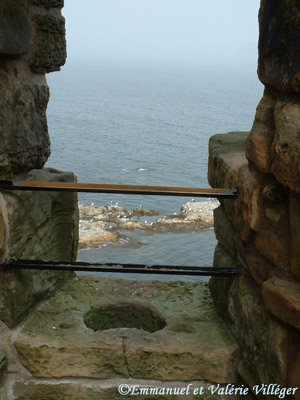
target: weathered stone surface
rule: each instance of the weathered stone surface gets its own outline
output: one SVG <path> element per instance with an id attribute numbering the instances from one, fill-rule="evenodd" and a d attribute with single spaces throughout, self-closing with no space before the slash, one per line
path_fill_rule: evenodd
<path id="1" fill-rule="evenodd" d="M 247 161 L 245 157 L 245 149 L 248 132 L 230 132 L 226 134 L 218 134 L 211 137 L 209 143 L 208 179 L 209 182 L 212 187 L 220 187 L 236 188 L 237 179 L 240 169 L 246 165 L 247 165 Z"/>
<path id="2" fill-rule="evenodd" d="M 8 231 L 8 223 L 7 216 L 5 212 L 5 202 L 3 198 L 2 194 L 0 194 L 0 262 L 3 262 L 7 256 L 8 250 L 7 251 Z"/>
<path id="3" fill-rule="evenodd" d="M 1 138 L 0 149 L 0 177 L 5 178 L 10 177 L 22 171 L 27 171 L 34 168 L 41 168 L 47 160 L 50 154 L 50 141 L 48 133 L 46 114 L 46 110 L 49 97 L 49 91 L 47 85 L 30 84 L 19 82 L 10 78 L 5 75 L 0 75 L 0 107 L 2 111 L 0 117 L 0 134 Z"/>
<path id="4" fill-rule="evenodd" d="M 257 108 L 254 122 L 246 143 L 246 156 L 249 161 L 254 163 L 261 172 L 266 173 L 271 173 L 271 152 L 273 140 L 275 132 L 274 115 L 274 111 L 276 100 L 271 96 L 265 94 L 259 104 Z"/>
<path id="5" fill-rule="evenodd" d="M 300 33 L 300 16 L 299 3 L 294 0 L 280 0 L 274 1 L 266 0 L 262 0 L 259 15 L 260 34 L 259 39 L 259 45 L 258 74 L 260 79 L 264 84 L 282 92 L 300 92 L 300 45 L 298 40 Z"/>
<path id="6" fill-rule="evenodd" d="M 291 387 L 298 387 L 298 389 L 295 394 L 295 400 L 300 400 L 300 367 L 299 369 L 300 361 L 300 350 L 298 350 L 297 354 L 296 352 L 296 357 L 289 370 L 288 379 L 288 386 Z"/>
<path id="7" fill-rule="evenodd" d="M 234 229 L 242 240 L 249 240 L 254 231 L 258 231 L 264 216 L 264 211 L 262 198 L 261 194 L 265 186 L 269 183 L 268 178 L 261 174 L 253 167 L 249 166 L 245 156 L 245 147 L 247 134 L 240 132 L 231 132 L 231 133 L 220 135 L 215 135 L 210 138 L 209 149 L 210 153 L 209 157 L 208 174 L 209 184 L 214 187 L 220 187 L 239 188 L 239 195 L 238 199 L 234 201 L 230 200 L 222 202 L 225 206 L 226 214 L 230 214 L 230 218 Z"/>
<path id="8" fill-rule="evenodd" d="M 245 363 L 245 367 L 255 379 L 256 384 L 263 383 L 267 384 L 276 383 L 285 386 L 288 369 L 288 359 L 289 351 L 295 338 L 295 334 L 287 330 L 283 325 L 271 318 L 265 309 L 263 304 L 257 287 L 253 280 L 249 277 L 242 276 L 234 281 L 229 293 L 229 311 L 232 321 L 232 326 L 233 332 L 239 344 L 242 356 Z"/>
<path id="9" fill-rule="evenodd" d="M 289 248 L 285 231 L 275 231 L 272 229 L 262 229 L 255 235 L 255 239 L 254 241 L 256 249 L 264 256 L 273 264 L 279 268 L 287 270 L 289 261 Z"/>
<path id="10" fill-rule="evenodd" d="M 300 284 L 293 281 L 279 278 L 275 276 L 262 284 L 262 296 L 266 309 L 278 318 L 299 330 L 300 330 Z"/>
<path id="11" fill-rule="evenodd" d="M 234 278 L 227 277 L 225 278 L 216 277 L 212 277 L 209 282 L 209 286 L 212 297 L 217 310 L 221 316 L 225 319 L 230 319 L 227 306 L 227 298 L 229 290 L 233 282 Z M 214 257 L 213 266 L 217 268 L 237 268 L 238 264 L 237 260 L 230 255 L 222 245 L 218 244 L 215 250 Z"/>
<path id="12" fill-rule="evenodd" d="M 30 65 L 32 70 L 37 73 L 45 73 L 60 70 L 60 67 L 65 64 L 67 53 L 66 54 L 65 23 L 65 19 L 61 16 L 39 15 L 34 17 L 35 35 L 35 50 Z"/>
<path id="13" fill-rule="evenodd" d="M 56 294 L 29 317 L 15 344 L 20 360 L 35 377 L 68 377 L 105 378 L 126 377 L 167 380 L 204 380 L 223 383 L 235 381 L 235 367 L 237 360 L 237 347 L 215 310 L 206 284 L 198 284 L 178 282 L 143 282 L 127 281 L 90 277 L 82 277 L 66 284 Z M 141 305 L 156 309 L 166 321 L 166 327 L 153 333 L 140 329 L 124 328 L 124 321 L 118 317 L 119 328 L 95 331 L 84 324 L 84 317 L 88 311 L 104 306 L 124 306 L 125 303 L 129 313 L 132 306 Z"/>
<path id="14" fill-rule="evenodd" d="M 300 195 L 292 192 L 290 194 L 289 215 L 290 233 L 289 238 L 290 236 L 290 271 L 293 277 L 300 279 L 300 268 L 299 264 L 300 256 L 300 245 L 299 247 L 300 239 Z"/>
<path id="15" fill-rule="evenodd" d="M 3 387 L 1 388 L 0 389 L 0 400 L 5 400 L 7 399 L 6 394 L 5 388 Z"/>
<path id="16" fill-rule="evenodd" d="M 54 192 L 9 192 L 3 195 L 6 205 L 2 212 L 6 213 L 9 229 L 7 257 L 11 258 L 65 261 L 74 261 L 76 257 L 78 238 L 78 220 L 77 195 L 72 193 Z M 17 324 L 28 310 L 39 300 L 51 293 L 59 283 L 71 275 L 69 273 L 49 271 L 24 271 L 7 271 L 1 273 L 1 294 L 4 300 L 0 302 L 0 319 L 11 327 Z M 57 170 L 33 170 L 26 176 L 21 176 L 27 180 L 55 181 L 74 181 L 74 175 L 70 173 L 62 173 Z"/>
<path id="17" fill-rule="evenodd" d="M 121 380 L 113 386 L 112 384 L 103 385 L 95 379 L 93 384 L 66 383 L 60 384 L 36 384 L 32 381 L 25 384 L 22 382 L 16 382 L 13 389 L 17 400 L 56 400 L 60 399 L 67 400 L 118 400 L 125 399 L 156 400 L 186 400 L 199 399 L 200 395 L 198 394 L 193 395 L 193 391 L 197 388 L 203 387 L 204 394 L 200 398 L 206 400 L 215 400 L 236 399 L 235 396 L 212 395 L 209 388 L 210 384 L 205 382 L 193 382 L 188 391 L 189 394 L 181 394 L 164 395 L 163 393 L 169 388 L 179 390 L 187 390 L 188 383 L 172 382 L 147 381 L 143 382 L 139 381 L 137 382 Z M 143 394 L 131 394 L 125 396 L 118 393 L 118 384 L 129 385 L 140 385 L 141 389 L 150 391 Z M 248 400 L 248 396 L 243 396 L 243 399 Z M 160 394 L 154 394 L 156 390 Z M 151 387 L 154 392 L 150 392 Z"/>
<path id="18" fill-rule="evenodd" d="M 58 8 L 60 9 L 64 7 L 64 0 L 31 0 L 31 3 L 35 5 L 42 6 L 46 8 Z"/>
<path id="19" fill-rule="evenodd" d="M 78 214 L 77 193 L 72 193 L 51 191 L 51 192 L 10 191 L 4 195 L 7 207 L 8 219 L 10 232 L 8 241 L 9 253 L 9 258 L 22 258 L 33 259 L 38 256 L 45 260 L 63 261 L 65 256 L 66 261 L 75 260 L 77 252 L 78 230 Z M 31 181 L 60 182 L 73 182 L 77 180 L 72 172 L 63 172 L 53 169 L 46 168 L 42 170 L 32 170 L 25 176 L 23 175 L 19 177 Z"/>
<path id="20" fill-rule="evenodd" d="M 259 253 L 252 242 L 244 242 L 238 239 L 237 244 L 237 251 L 239 256 L 238 260 L 243 271 L 248 274 L 260 285 L 266 280 L 271 277 L 275 271 L 276 267 L 260 253 Z"/>
<path id="21" fill-rule="evenodd" d="M 5 0 L 2 0 L 0 6 L 0 55 L 19 56 L 25 53 L 29 50 L 30 41 L 32 33 L 32 26 L 31 22 L 27 16 L 25 10 L 24 5 Z"/>
<path id="22" fill-rule="evenodd" d="M 300 192 L 300 169 L 299 164 L 300 142 L 300 104 L 296 103 L 286 102 L 278 100 L 275 107 L 275 126 L 276 126 L 272 152 L 272 172 L 280 183 L 284 186 L 288 187 L 296 192 Z"/>
<path id="23" fill-rule="evenodd" d="M 6 353 L 2 350 L 0 348 L 0 372 L 1 370 L 5 364 L 6 362 Z"/>
<path id="24" fill-rule="evenodd" d="M 235 233 L 231 223 L 226 214 L 223 206 L 219 206 L 218 208 L 214 209 L 214 217 L 215 225 L 214 223 L 215 233 L 216 237 L 219 243 L 230 253 L 233 258 L 236 254 L 235 239 Z"/>

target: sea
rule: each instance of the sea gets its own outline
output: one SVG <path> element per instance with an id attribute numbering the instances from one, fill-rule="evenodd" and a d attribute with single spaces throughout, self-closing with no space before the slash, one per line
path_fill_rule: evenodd
<path id="1" fill-rule="evenodd" d="M 255 69 L 194 66 L 127 65 L 122 64 L 82 65 L 74 63 L 67 64 L 59 73 L 48 74 L 47 79 L 50 90 L 50 100 L 47 113 L 52 153 L 45 167 L 74 172 L 79 182 L 112 184 L 145 185 L 207 188 L 208 141 L 213 134 L 235 131 L 250 131 L 257 106 L 263 92 L 263 86 L 258 80 Z M 196 221 L 197 207 L 192 216 L 193 223 L 182 224 L 184 204 L 199 203 L 201 199 L 174 197 L 98 194 L 79 194 L 79 203 L 85 212 L 81 219 L 80 227 L 93 236 L 98 235 L 92 246 L 82 238 L 78 255 L 78 261 L 193 266 L 212 266 L 216 241 L 212 224 Z M 196 280 L 207 281 L 206 277 L 112 274 L 104 275 L 131 279 Z M 213 199 L 202 199 L 205 212 L 212 213 L 212 205 L 217 206 Z M 160 223 L 167 219 L 168 225 Z"/>

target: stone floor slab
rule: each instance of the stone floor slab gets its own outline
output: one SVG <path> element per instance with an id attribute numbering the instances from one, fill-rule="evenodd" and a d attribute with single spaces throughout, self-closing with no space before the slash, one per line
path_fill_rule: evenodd
<path id="1" fill-rule="evenodd" d="M 167 380 L 203 380 L 222 383 L 233 383 L 236 378 L 236 368 L 238 347 L 215 310 L 207 284 L 203 283 L 163 282 L 156 281 L 146 282 L 98 278 L 94 276 L 81 277 L 67 283 L 50 299 L 39 307 L 28 319 L 15 344 L 20 360 L 35 377 L 48 378 L 80 377 L 101 379 L 126 377 Z"/>

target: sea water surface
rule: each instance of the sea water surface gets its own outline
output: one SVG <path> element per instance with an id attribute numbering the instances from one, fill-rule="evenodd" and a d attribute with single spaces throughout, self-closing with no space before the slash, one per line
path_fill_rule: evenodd
<path id="1" fill-rule="evenodd" d="M 75 172 L 79 182 L 143 185 L 198 187 L 209 187 L 207 179 L 208 142 L 211 135 L 233 131 L 250 131 L 253 121 L 256 107 L 262 95 L 262 87 L 257 78 L 255 71 L 226 70 L 222 68 L 137 66 L 104 65 L 94 66 L 67 65 L 60 73 L 54 73 L 47 76 L 51 94 L 48 110 L 48 121 L 53 153 L 45 166 Z M 81 222 L 81 227 L 94 234 L 109 234 L 106 239 L 90 246 L 82 242 L 77 260 L 93 262 L 103 262 L 211 266 L 216 242 L 213 229 L 209 223 L 177 224 L 183 203 L 195 201 L 191 198 L 86 194 L 79 194 L 79 203 L 86 207 L 87 213 Z M 157 219 L 168 219 L 168 225 L 156 229 Z M 138 222 L 137 229 L 128 228 L 125 222 Z M 153 279 L 153 276 L 140 276 L 141 279 Z M 132 214 L 133 209 L 146 211 Z M 116 241 L 110 234 L 117 236 Z M 183 278 L 189 280 L 196 278 Z"/>

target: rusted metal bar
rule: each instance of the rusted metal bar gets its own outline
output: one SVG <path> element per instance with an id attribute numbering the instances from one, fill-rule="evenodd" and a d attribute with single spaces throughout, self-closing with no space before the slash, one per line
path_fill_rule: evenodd
<path id="1" fill-rule="evenodd" d="M 97 263 L 93 264 L 84 262 L 60 262 L 33 260 L 12 259 L 8 259 L 2 264 L 0 264 L 0 270 L 12 270 L 16 269 L 21 270 L 45 270 L 68 271 L 99 272 L 126 273 L 149 274 L 185 275 L 204 276 L 231 277 L 239 274 L 238 269 L 188 266 L 151 265 L 137 264 L 109 263 Z"/>
<path id="2" fill-rule="evenodd" d="M 17 180 L 13 181 L 7 180 L 0 180 L 0 190 L 48 191 L 82 192 L 99 193 L 112 193 L 119 194 L 142 195 L 169 196 L 192 197 L 225 198 L 236 198 L 238 195 L 238 189 L 223 189 L 218 188 L 210 189 L 195 188 L 175 187 L 148 186 L 130 185 L 95 184 L 85 183 L 53 182 L 27 181 L 23 180 Z"/>

